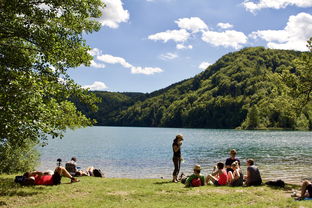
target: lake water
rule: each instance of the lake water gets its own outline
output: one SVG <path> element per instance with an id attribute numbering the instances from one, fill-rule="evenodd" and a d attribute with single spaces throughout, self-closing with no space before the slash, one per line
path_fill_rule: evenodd
<path id="1" fill-rule="evenodd" d="M 68 160 L 73 156 L 78 157 L 78 165 L 83 169 L 91 165 L 102 170 L 107 177 L 146 178 L 171 178 L 173 169 L 172 158 L 172 141 L 176 134 L 180 133 L 184 135 L 184 141 L 182 147 L 182 155 L 185 161 L 182 164 L 181 171 L 188 174 L 192 172 L 192 168 L 194 164 L 200 164 L 203 168 L 202 172 L 206 175 L 211 172 L 213 165 L 219 161 L 224 161 L 228 156 L 229 149 L 235 148 L 238 152 L 238 157 L 241 161 L 244 174 L 246 170 L 245 162 L 247 158 L 253 158 L 260 170 L 264 179 L 282 179 L 288 182 L 293 182 L 300 183 L 300 179 L 312 177 L 311 167 L 312 161 L 312 132 L 290 131 L 249 131 L 227 130 L 170 128 L 113 127 L 90 127 L 72 131 L 67 131 L 63 139 L 50 139 L 48 146 L 40 148 L 41 156 L 41 164 L 38 170 L 52 169 L 55 167 L 57 158 L 62 158 L 64 162 Z"/>

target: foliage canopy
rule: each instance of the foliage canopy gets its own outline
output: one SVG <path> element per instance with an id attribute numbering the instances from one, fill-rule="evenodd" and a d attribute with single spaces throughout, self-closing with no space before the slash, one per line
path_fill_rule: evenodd
<path id="1" fill-rule="evenodd" d="M 83 38 L 83 33 L 89 33 L 100 29 L 100 24 L 94 19 L 101 15 L 100 8 L 104 6 L 100 0 L 77 0 L 73 1 L 53 0 L 1 0 L 0 5 L 0 123 L 0 155 L 7 164 L 0 163 L 0 172 L 12 172 L 14 168 L 8 170 L 7 165 L 10 160 L 9 155 L 15 155 L 19 149 L 24 148 L 33 151 L 34 145 L 40 142 L 44 145 L 48 134 L 60 138 L 64 129 L 90 125 L 92 121 L 79 112 L 71 99 L 77 99 L 94 109 L 97 98 L 73 82 L 66 73 L 67 69 L 83 65 L 89 65 L 92 58 L 88 53 L 90 49 Z M 29 157 L 29 152 L 25 153 L 18 158 Z M 34 167 L 25 165 L 24 169 Z M 14 169 L 21 171 L 18 166 Z"/>
<path id="2" fill-rule="evenodd" d="M 168 87 L 149 94 L 141 94 L 140 100 L 123 93 L 95 93 L 107 101 L 99 105 L 99 112 L 89 116 L 98 119 L 100 125 L 146 126 L 213 128 L 232 128 L 255 129 L 273 128 L 294 129 L 312 129 L 311 79 L 312 81 L 311 52 L 306 53 L 295 51 L 267 49 L 261 47 L 245 48 L 240 51 L 228 54 L 219 59 L 216 63 L 210 66 L 204 71 L 192 78 L 174 84 Z M 124 96 L 124 101 L 118 101 L 117 97 Z M 109 107 L 109 102 L 118 103 Z"/>

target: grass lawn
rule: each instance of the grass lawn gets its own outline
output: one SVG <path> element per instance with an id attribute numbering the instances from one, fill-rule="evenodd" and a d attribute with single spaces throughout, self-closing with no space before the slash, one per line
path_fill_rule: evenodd
<path id="1" fill-rule="evenodd" d="M 129 179 L 107 178 L 81 177 L 79 183 L 68 184 L 69 179 L 63 178 L 61 185 L 55 186 L 41 186 L 23 187 L 13 182 L 14 176 L 10 175 L 0 175 L 0 207 L 59 207 L 119 207 L 123 207 L 127 208 L 136 207 L 167 207 L 180 208 L 189 207 L 193 208 L 198 207 L 261 207 L 312 207 L 312 201 L 295 201 L 290 196 L 290 191 L 292 187 L 288 186 L 288 189 L 274 189 L 266 186 L 256 187 L 220 187 L 208 186 L 193 188 L 184 188 L 184 185 L 180 183 L 172 183 L 167 179 Z"/>

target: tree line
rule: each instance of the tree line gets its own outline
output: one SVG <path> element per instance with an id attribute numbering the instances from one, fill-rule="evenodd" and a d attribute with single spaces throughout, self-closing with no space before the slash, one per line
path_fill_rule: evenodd
<path id="1" fill-rule="evenodd" d="M 129 126 L 174 127 L 248 129 L 293 129 L 312 130 L 312 122 L 311 85 L 312 80 L 311 65 L 311 52 L 302 52 L 287 50 L 267 49 L 263 47 L 244 48 L 237 52 L 227 54 L 201 73 L 192 78 L 174 84 L 166 88 L 148 94 L 138 93 L 133 95 L 125 93 L 99 92 L 93 93 L 102 98 L 102 102 L 98 105 L 99 111 L 91 114 L 82 105 L 80 109 L 90 117 L 97 120 L 97 125 Z M 309 45 L 311 50 L 311 41 Z"/>

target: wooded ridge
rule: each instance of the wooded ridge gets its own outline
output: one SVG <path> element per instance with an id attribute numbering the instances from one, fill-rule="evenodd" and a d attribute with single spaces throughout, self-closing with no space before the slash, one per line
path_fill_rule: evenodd
<path id="1" fill-rule="evenodd" d="M 299 129 L 312 130 L 312 105 L 310 100 L 304 103 L 298 94 L 298 85 L 295 86 L 298 71 L 295 60 L 309 53 L 287 50 L 266 49 L 263 47 L 252 47 L 224 55 L 214 64 L 210 66 L 204 71 L 192 78 L 184 80 L 157 91 L 148 94 L 140 93 L 92 92 L 103 99 L 98 103 L 99 111 L 94 114 L 83 105 L 79 105 L 79 109 L 89 117 L 97 120 L 97 125 L 126 126 L 167 127 L 217 128 L 264 129 L 268 128 Z"/>

